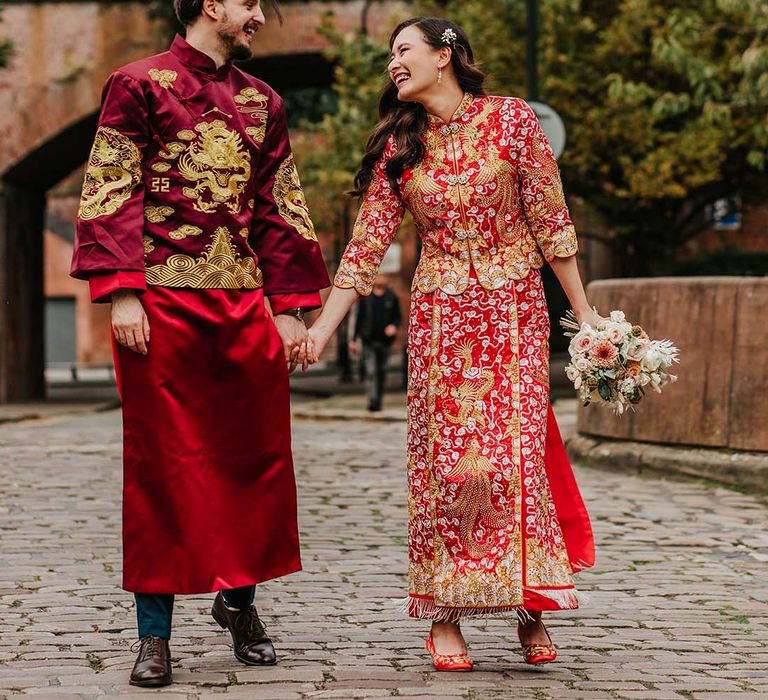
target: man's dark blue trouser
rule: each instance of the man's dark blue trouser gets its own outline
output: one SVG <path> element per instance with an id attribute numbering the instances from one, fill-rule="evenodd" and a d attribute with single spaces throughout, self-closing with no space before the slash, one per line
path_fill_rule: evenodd
<path id="1" fill-rule="evenodd" d="M 139 637 L 150 636 L 155 636 L 170 640 L 174 594 L 151 594 L 135 593 Z M 247 608 L 253 603 L 255 592 L 255 585 L 220 591 L 228 607 L 240 609 Z"/>

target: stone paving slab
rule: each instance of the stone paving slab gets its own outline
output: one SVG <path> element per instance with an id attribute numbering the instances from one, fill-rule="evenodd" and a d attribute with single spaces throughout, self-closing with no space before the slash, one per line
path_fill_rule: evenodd
<path id="1" fill-rule="evenodd" d="M 227 697 L 254 699 L 461 698 L 466 700 L 599 698 L 712 700 L 768 697 L 768 509 L 765 500 L 696 483 L 646 478 L 610 470 L 576 470 L 593 518 L 599 547 L 597 568 L 579 575 L 579 583 L 592 600 L 585 609 L 547 616 L 561 655 L 557 663 L 534 669 L 522 663 L 511 621 L 500 619 L 469 621 L 463 626 L 478 670 L 470 674 L 437 674 L 422 647 L 427 624 L 404 617 L 398 608 L 406 586 L 405 425 L 400 421 L 295 420 L 294 433 L 305 571 L 259 587 L 257 602 L 277 646 L 281 661 L 275 668 L 249 669 L 233 660 L 227 639 L 208 615 L 212 596 L 182 596 L 177 603 L 172 644 L 176 684 L 157 693 L 167 700 Z M 127 686 L 135 631 L 131 596 L 120 590 L 120 419 L 115 412 L 69 415 L 0 427 L 0 696 L 73 700 L 107 697 L 145 698 L 153 694 Z"/>

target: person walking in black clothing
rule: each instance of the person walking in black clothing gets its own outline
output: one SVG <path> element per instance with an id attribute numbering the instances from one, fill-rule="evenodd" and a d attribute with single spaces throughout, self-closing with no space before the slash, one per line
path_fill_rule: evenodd
<path id="1" fill-rule="evenodd" d="M 377 274 L 371 296 L 360 298 L 352 344 L 355 351 L 359 349 L 358 343 L 362 340 L 362 346 L 369 411 L 380 411 L 385 382 L 387 362 L 391 347 L 402 321 L 398 296 L 386 285 L 386 277 Z"/>

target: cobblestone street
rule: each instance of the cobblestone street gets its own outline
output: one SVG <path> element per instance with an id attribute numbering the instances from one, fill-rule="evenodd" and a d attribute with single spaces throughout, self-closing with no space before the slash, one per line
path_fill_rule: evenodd
<path id="1" fill-rule="evenodd" d="M 704 484 L 637 477 L 623 473 L 583 469 L 576 471 L 595 525 L 598 565 L 577 579 L 592 601 L 582 610 L 547 616 L 560 656 L 557 664 L 531 669 L 522 662 L 512 622 L 498 619 L 470 621 L 463 626 L 477 670 L 471 674 L 436 674 L 423 647 L 427 624 L 409 619 L 397 608 L 406 591 L 405 422 L 296 419 L 294 441 L 300 495 L 304 572 L 258 587 L 257 604 L 277 648 L 281 663 L 273 668 L 247 668 L 233 659 L 227 638 L 209 616 L 212 595 L 178 598 L 174 621 L 174 685 L 157 692 L 167 699 L 227 697 L 248 699 L 363 698 L 387 697 L 493 699 L 633 698 L 638 700 L 768 698 L 768 509 L 764 500 Z M 0 698 L 26 694 L 59 700 L 108 696 L 147 698 L 153 693 L 126 685 L 135 654 L 129 650 L 135 638 L 132 596 L 120 590 L 120 415 L 114 411 L 0 425 Z"/>

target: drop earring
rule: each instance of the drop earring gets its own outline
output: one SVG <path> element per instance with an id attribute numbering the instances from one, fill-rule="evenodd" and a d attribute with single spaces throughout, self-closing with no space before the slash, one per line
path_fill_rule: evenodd
<path id="1" fill-rule="evenodd" d="M 438 67 L 438 75 L 437 80 L 438 84 L 441 84 L 442 80 L 442 67 Z"/>

